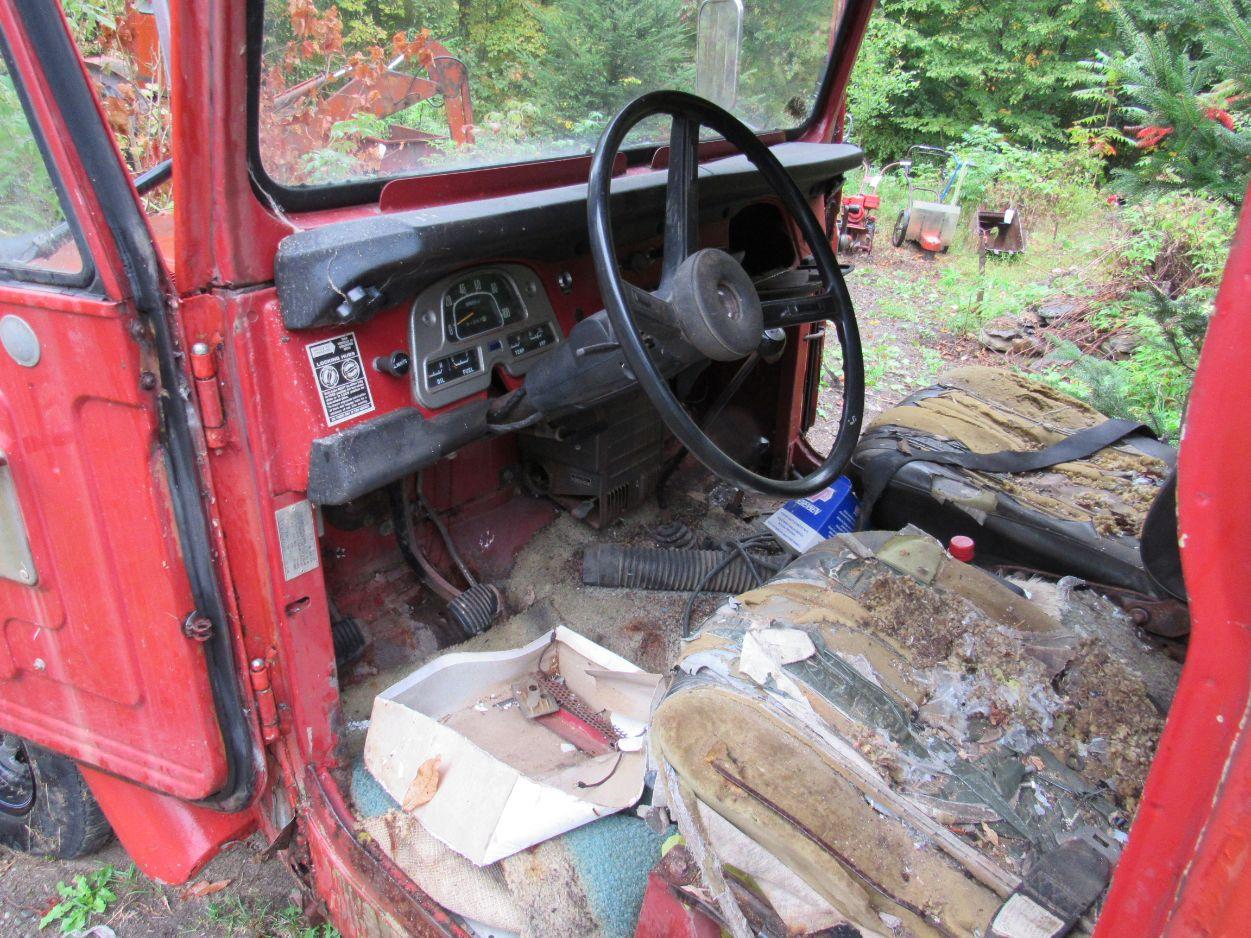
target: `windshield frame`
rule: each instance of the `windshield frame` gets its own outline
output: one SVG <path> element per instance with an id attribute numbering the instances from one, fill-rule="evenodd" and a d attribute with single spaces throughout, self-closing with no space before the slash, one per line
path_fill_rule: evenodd
<path id="1" fill-rule="evenodd" d="M 263 202 L 285 211 L 302 212 L 337 208 L 379 201 L 383 187 L 395 180 L 473 172 L 477 170 L 510 167 L 523 177 L 528 165 L 580 154 L 558 154 L 526 160 L 494 162 L 416 173 L 409 172 L 314 186 L 288 186 L 275 180 L 266 170 L 261 152 L 260 137 L 260 96 L 265 10 L 264 0 L 247 0 L 247 110 L 247 160 L 250 179 Z M 835 65 L 846 52 L 850 38 L 849 28 L 855 18 L 849 15 L 855 3 L 846 1 L 818 85 L 814 104 L 807 118 L 797 126 L 759 131 L 760 136 L 782 133 L 786 141 L 801 140 L 822 124 L 830 108 L 837 70 Z M 630 167 L 646 164 L 667 143 L 650 143 L 622 150 Z M 570 184 L 584 180 L 570 179 Z"/>

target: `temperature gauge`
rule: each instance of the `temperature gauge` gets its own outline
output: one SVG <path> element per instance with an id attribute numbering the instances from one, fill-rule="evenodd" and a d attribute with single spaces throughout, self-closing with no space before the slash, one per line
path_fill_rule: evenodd
<path id="1" fill-rule="evenodd" d="M 550 324 L 543 323 L 536 326 L 513 333 L 508 336 L 508 341 L 512 354 L 517 357 L 552 344 L 555 340 Z"/>

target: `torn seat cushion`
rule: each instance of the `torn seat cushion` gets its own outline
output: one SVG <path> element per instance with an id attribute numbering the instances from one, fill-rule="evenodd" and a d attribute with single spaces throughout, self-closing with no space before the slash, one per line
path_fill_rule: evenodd
<path id="1" fill-rule="evenodd" d="M 982 472 L 916 459 L 894 469 L 899 453 L 1039 451 L 1074 433 L 1103 423 L 1107 419 L 1095 409 L 1038 381 L 1004 370 L 971 365 L 945 373 L 935 386 L 916 393 L 878 417 L 863 435 L 850 467 L 862 492 L 867 481 L 890 473 L 889 483 L 863 523 L 865 527 L 895 528 L 912 522 L 945 542 L 958 533 L 975 539 L 980 561 L 1019 565 L 1157 596 L 1162 590 L 1144 570 L 1139 541 L 1146 516 L 1176 462 L 1176 450 L 1140 431 L 1088 457 L 1020 474 Z"/>
<path id="2" fill-rule="evenodd" d="M 723 605 L 684 646 L 674 681 L 653 714 L 651 740 L 681 831 L 710 865 L 728 852 L 723 821 L 794 873 L 847 923 L 867 934 L 984 935 L 1001 906 L 1055 850 L 1081 849 L 1106 874 L 1135 809 L 1163 723 L 1141 675 L 1112 652 L 1108 641 L 1077 629 L 976 567 L 953 560 L 939 542 L 915 528 L 841 535 L 807 552 L 767 584 Z M 1064 923 L 1088 911 L 1089 892 L 1076 908 L 1051 908 L 1046 915 Z M 765 883 L 759 871 L 728 860 L 744 883 Z"/>

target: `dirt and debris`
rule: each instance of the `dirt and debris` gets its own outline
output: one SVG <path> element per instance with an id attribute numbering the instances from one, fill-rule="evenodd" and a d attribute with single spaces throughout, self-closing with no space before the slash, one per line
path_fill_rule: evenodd
<path id="1" fill-rule="evenodd" d="M 261 860 L 264 843 L 259 836 L 229 847 L 186 886 L 168 886 L 152 881 L 135 871 L 124 849 L 115 841 L 91 858 L 59 862 L 0 849 L 0 935 L 28 938 L 53 933 L 55 926 L 39 931 L 39 920 L 59 899 L 57 885 L 107 868 L 114 871 L 108 886 L 118 897 L 90 921 L 110 928 L 120 938 L 190 938 L 240 935 L 301 936 L 313 935 L 304 917 L 293 878 L 280 859 Z"/>

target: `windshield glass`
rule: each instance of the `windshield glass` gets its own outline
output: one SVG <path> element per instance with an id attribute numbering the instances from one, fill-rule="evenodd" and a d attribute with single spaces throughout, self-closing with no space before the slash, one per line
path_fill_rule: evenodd
<path id="1" fill-rule="evenodd" d="M 344 0 L 265 0 L 258 135 L 263 168 L 274 181 L 288 187 L 320 186 L 358 180 L 588 153 L 613 112 L 644 91 L 663 88 L 683 89 L 714 99 L 759 132 L 802 125 L 814 108 L 840 0 Z M 634 143 L 665 140 L 666 128 L 645 125 L 635 130 Z"/>

